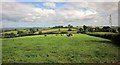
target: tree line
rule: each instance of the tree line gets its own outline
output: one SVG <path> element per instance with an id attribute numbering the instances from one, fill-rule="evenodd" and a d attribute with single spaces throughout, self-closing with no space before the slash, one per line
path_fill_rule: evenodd
<path id="1" fill-rule="evenodd" d="M 103 28 L 97 27 L 93 28 L 88 26 L 83 25 L 83 27 L 78 29 L 77 33 L 81 33 L 92 32 L 111 32 L 115 33 L 119 32 L 120 34 L 120 27 L 116 28 L 112 28 L 108 26 L 101 27 Z"/>
<path id="2" fill-rule="evenodd" d="M 15 29 L 17 32 L 16 34 L 12 32 L 10 33 L 8 33 L 2 34 L 3 39 L 4 38 L 11 38 L 25 36 L 35 35 L 48 34 L 67 34 L 68 32 L 67 31 L 71 31 L 72 31 L 72 28 L 75 28 L 73 26 L 69 24 L 67 27 L 69 29 L 66 31 L 60 31 L 62 30 L 59 29 L 63 26 L 59 26 L 61 27 L 59 28 L 58 27 L 58 32 L 54 32 L 42 33 L 42 31 L 40 31 L 40 30 L 35 28 L 25 29 L 23 29 L 27 31 L 22 31 Z M 114 33 L 119 32 L 120 34 L 120 27 L 116 28 L 112 28 L 108 26 L 101 27 L 103 28 L 97 27 L 94 28 L 84 25 L 83 24 L 82 28 L 78 28 L 77 33 L 81 33 L 92 32 L 113 32 Z M 36 34 L 34 33 L 39 32 Z M 54 27 L 53 26 L 53 28 L 54 28 Z"/>

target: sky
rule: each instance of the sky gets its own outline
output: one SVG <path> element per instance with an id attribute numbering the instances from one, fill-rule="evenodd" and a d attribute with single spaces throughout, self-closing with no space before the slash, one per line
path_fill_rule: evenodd
<path id="1" fill-rule="evenodd" d="M 101 26 L 110 25 L 109 20 L 109 15 L 112 15 L 112 25 L 118 25 L 118 2 L 90 2 L 83 0 L 82 0 L 79 2 L 75 1 L 61 0 L 42 0 L 11 0 L 11 2 L 8 1 L 8 2 L 4 0 L 2 3 L 0 3 L 3 6 L 0 6 L 2 9 L 0 12 L 1 17 L 0 22 L 2 23 L 2 27 L 4 28 L 13 27 L 49 27 L 61 25 L 66 26 L 69 24 L 73 25 L 74 26 L 88 25 L 89 26 Z"/>

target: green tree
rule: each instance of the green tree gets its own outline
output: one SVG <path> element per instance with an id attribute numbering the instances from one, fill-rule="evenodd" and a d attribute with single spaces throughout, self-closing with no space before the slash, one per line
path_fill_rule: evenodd
<path id="1" fill-rule="evenodd" d="M 27 35 L 25 32 L 21 31 L 17 31 L 17 33 L 19 36 L 23 36 Z"/>
<path id="2" fill-rule="evenodd" d="M 28 30 L 30 30 L 29 34 L 34 34 L 36 32 L 35 29 L 31 28 Z"/>
<path id="3" fill-rule="evenodd" d="M 42 30 L 41 32 L 40 30 L 38 34 L 42 34 Z"/>
<path id="4" fill-rule="evenodd" d="M 6 38 L 10 38 L 10 35 L 7 33 L 6 33 L 2 35 L 4 36 L 2 37 Z"/>
<path id="5" fill-rule="evenodd" d="M 120 34 L 120 27 L 118 27 L 118 31 Z"/>
<path id="6" fill-rule="evenodd" d="M 69 24 L 68 27 L 68 28 L 72 28 L 73 26 Z"/>
<path id="7" fill-rule="evenodd" d="M 69 27 L 68 31 L 72 31 L 71 27 L 70 29 Z"/>
<path id="8" fill-rule="evenodd" d="M 17 36 L 13 33 L 8 34 L 10 35 L 10 38 L 13 38 Z"/>
<path id="9" fill-rule="evenodd" d="M 85 30 L 86 32 L 87 26 L 83 25 L 84 32 Z"/>

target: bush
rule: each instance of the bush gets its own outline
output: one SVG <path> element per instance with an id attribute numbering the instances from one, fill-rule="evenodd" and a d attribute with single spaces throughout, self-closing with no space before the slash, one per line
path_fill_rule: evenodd
<path id="1" fill-rule="evenodd" d="M 2 37 L 6 38 L 10 38 L 10 35 L 7 33 L 6 33 L 2 35 L 4 36 Z"/>
<path id="2" fill-rule="evenodd" d="M 68 31 L 72 31 L 71 27 L 70 29 L 69 27 Z"/>
<path id="3" fill-rule="evenodd" d="M 112 32 L 115 33 L 117 32 L 116 29 L 112 29 Z"/>
<path id="4" fill-rule="evenodd" d="M 38 34 L 42 34 L 42 32 L 40 30 Z"/>
<path id="5" fill-rule="evenodd" d="M 88 28 L 88 30 L 89 32 L 93 32 L 93 28 Z"/>
<path id="6" fill-rule="evenodd" d="M 17 36 L 13 33 L 6 33 L 2 35 L 4 36 L 2 37 L 7 38 L 13 38 Z"/>
<path id="7" fill-rule="evenodd" d="M 92 34 L 86 33 L 89 35 L 99 37 L 111 40 L 113 44 L 118 45 L 116 46 L 120 46 L 120 41 L 119 43 L 120 38 L 120 34 Z"/>
<path id="8" fill-rule="evenodd" d="M 86 33 L 89 35 L 99 37 L 107 39 L 110 39 L 111 40 L 113 35 L 111 34 L 92 34 Z"/>
<path id="9" fill-rule="evenodd" d="M 112 29 L 108 26 L 104 26 L 102 29 L 103 32 L 108 32 Z"/>
<path id="10" fill-rule="evenodd" d="M 120 46 L 120 41 L 119 43 L 120 38 L 120 34 L 115 34 L 114 36 L 113 34 L 112 41 L 113 43 L 119 46 Z"/>
<path id="11" fill-rule="evenodd" d="M 26 33 L 22 31 L 17 31 L 18 36 L 27 36 L 27 33 Z"/>
<path id="12" fill-rule="evenodd" d="M 118 31 L 120 34 L 120 27 L 118 27 Z"/>
<path id="13" fill-rule="evenodd" d="M 104 38 L 109 39 L 111 40 L 113 35 L 111 34 L 105 34 L 101 36 Z"/>
<path id="14" fill-rule="evenodd" d="M 17 36 L 13 33 L 10 33 L 10 38 L 13 38 Z"/>

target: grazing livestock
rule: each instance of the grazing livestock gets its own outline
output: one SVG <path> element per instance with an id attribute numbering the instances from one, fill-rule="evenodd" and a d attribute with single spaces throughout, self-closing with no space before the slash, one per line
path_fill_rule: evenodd
<path id="1" fill-rule="evenodd" d="M 48 35 L 43 35 L 46 37 Z"/>
<path id="2" fill-rule="evenodd" d="M 69 37 L 73 36 L 73 34 L 67 34 L 68 38 Z"/>

